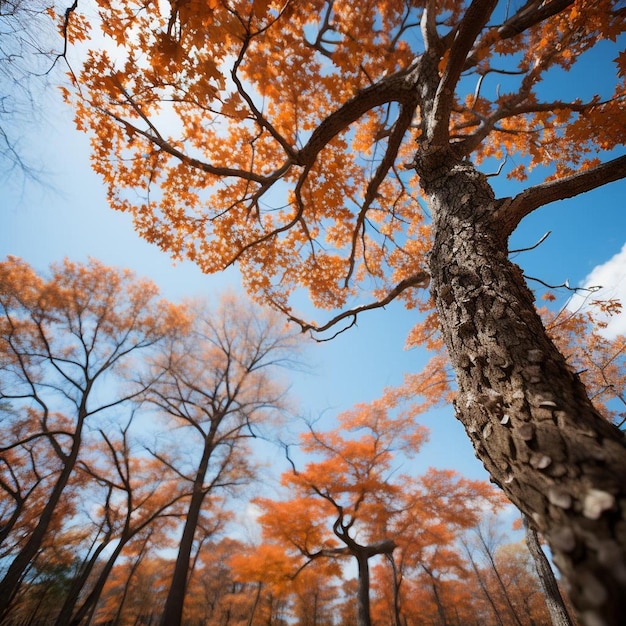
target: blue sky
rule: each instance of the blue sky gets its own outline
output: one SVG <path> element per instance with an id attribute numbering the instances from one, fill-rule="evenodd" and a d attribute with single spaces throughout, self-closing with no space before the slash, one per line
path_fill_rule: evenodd
<path id="1" fill-rule="evenodd" d="M 206 277 L 189 262 L 173 264 L 167 256 L 135 235 L 129 216 L 109 210 L 101 180 L 90 170 L 88 137 L 74 130 L 71 112 L 53 92 L 47 97 L 45 120 L 24 132 L 26 154 L 41 165 L 41 182 L 26 180 L 15 174 L 0 190 L 3 227 L 0 233 L 0 256 L 18 255 L 40 271 L 66 256 L 83 261 L 90 255 L 108 264 L 132 268 L 138 274 L 155 280 L 165 296 L 175 301 L 188 296 L 214 297 L 227 287 L 240 287 L 237 271 Z M 515 259 L 529 275 L 555 285 L 568 280 L 571 285 L 595 284 L 600 279 L 612 294 L 626 298 L 626 181 L 621 181 L 574 199 L 547 206 L 525 219 L 512 239 L 511 249 L 530 247 L 548 231 L 553 233 L 536 250 L 520 253 Z M 331 417 L 357 403 L 378 397 L 385 386 L 401 383 L 403 372 L 419 371 L 427 356 L 418 350 L 404 351 L 405 336 L 415 321 L 414 314 L 398 305 L 363 315 L 357 326 L 330 342 L 312 345 L 305 354 L 311 373 L 294 373 L 293 390 L 305 416 L 313 418 L 322 415 Z M 488 478 L 449 407 L 424 417 L 424 423 L 431 428 L 431 439 L 415 462 L 419 471 L 430 465 L 455 469 L 470 477 Z M 505 180 L 492 179 L 499 195 L 512 193 Z M 602 81 L 589 64 L 590 82 Z M 560 303 L 564 304 L 567 294 L 563 293 Z M 621 323 L 626 325 L 626 316 L 621 315 Z"/>

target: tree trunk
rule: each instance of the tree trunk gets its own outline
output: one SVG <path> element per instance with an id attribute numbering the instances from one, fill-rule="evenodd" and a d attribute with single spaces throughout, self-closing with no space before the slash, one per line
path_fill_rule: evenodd
<path id="1" fill-rule="evenodd" d="M 486 178 L 469 163 L 432 152 L 417 154 L 416 169 L 427 192 L 433 217 L 434 243 L 430 261 L 431 286 L 448 352 L 456 372 L 459 389 L 456 404 L 457 415 L 473 443 L 477 455 L 493 479 L 525 514 L 530 516 L 547 541 L 573 603 L 587 624 L 619 625 L 626 614 L 626 522 L 626 453 L 623 434 L 600 416 L 591 403 L 578 376 L 570 370 L 564 358 L 549 339 L 534 306 L 532 293 L 526 286 L 520 268 L 508 261 L 506 219 L 492 217 L 502 201 L 496 201 Z"/>
<path id="2" fill-rule="evenodd" d="M 95 608 L 99 600 L 105 585 L 114 565 L 126 544 L 133 535 L 121 536 L 118 543 L 102 569 L 99 573 L 95 583 L 92 589 L 69 622 L 57 622 L 56 626 L 60 626 L 64 623 L 68 623 L 72 626 L 78 626 Z"/>
<path id="3" fill-rule="evenodd" d="M 536 530 L 533 527 L 528 517 L 524 516 L 524 523 L 526 535 L 526 542 L 530 553 L 534 561 L 545 597 L 546 603 L 551 618 L 552 626 L 573 626 L 565 604 L 560 592 L 556 579 L 549 562 L 540 545 Z"/>
<path id="4" fill-rule="evenodd" d="M 369 589 L 370 585 L 369 562 L 369 558 L 367 554 L 355 554 L 358 565 L 358 580 L 357 603 L 357 626 L 371 626 L 370 606 Z"/>
<path id="5" fill-rule="evenodd" d="M 194 538 L 205 496 L 204 485 L 204 480 L 207 472 L 209 460 L 213 451 L 213 436 L 206 438 L 202 457 L 196 475 L 191 499 L 187 513 L 173 575 L 161 620 L 161 626 L 181 626 L 186 591 L 189 574 L 189 569 Z"/>
<path id="6" fill-rule="evenodd" d="M 70 588 L 54 626 L 64 626 L 69 623 L 80 595 L 102 551 L 108 546 L 111 535 L 110 529 L 92 555 L 89 560 L 83 563 L 71 583 Z"/>
<path id="7" fill-rule="evenodd" d="M 28 540 L 12 562 L 0 584 L 0 621 L 6 616 L 15 595 L 19 588 L 24 573 L 40 549 L 55 512 L 75 466 L 82 439 L 82 430 L 86 414 L 86 393 L 79 410 L 79 415 L 69 454 L 63 458 L 63 466 L 35 528 Z"/>

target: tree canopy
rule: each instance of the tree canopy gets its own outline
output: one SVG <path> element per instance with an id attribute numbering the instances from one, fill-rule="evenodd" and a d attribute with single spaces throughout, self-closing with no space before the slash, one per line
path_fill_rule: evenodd
<path id="1" fill-rule="evenodd" d="M 94 147 L 94 166 L 104 176 L 114 208 L 132 212 L 138 232 L 175 256 L 188 256 L 209 273 L 239 261 L 250 289 L 286 307 L 286 296 L 304 286 L 317 306 L 341 308 L 362 289 L 373 290 L 379 302 L 401 294 L 410 301 L 414 294 L 408 287 L 427 285 L 425 256 L 431 246 L 428 211 L 413 162 L 416 144 L 444 139 L 459 159 L 470 157 L 475 165 L 508 159 L 503 173 L 523 181 L 532 168 L 549 164 L 550 181 L 598 165 L 598 153 L 612 150 L 623 141 L 625 56 L 613 57 L 613 47 L 597 54 L 616 74 L 614 89 L 569 100 L 554 99 L 545 85 L 556 71 L 574 69 L 577 59 L 601 40 L 615 41 L 624 28 L 624 16 L 613 1 L 528 3 L 516 9 L 507 3 L 474 2 L 469 12 L 465 2 L 312 2 L 242 2 L 171 3 L 170 9 L 157 3 L 107 2 L 100 7 L 107 47 L 91 49 L 79 80 L 85 97 L 77 102 L 79 125 L 91 127 L 99 138 Z M 525 213 L 561 195 L 554 185 L 518 197 L 504 213 L 509 233 Z M 433 93 L 425 93 L 424 76 L 429 71 L 440 76 Z M 624 161 L 609 166 L 613 178 L 623 173 Z M 424 127 L 429 114 L 437 121 L 433 130 Z M 590 186 L 581 179 L 575 194 Z"/>

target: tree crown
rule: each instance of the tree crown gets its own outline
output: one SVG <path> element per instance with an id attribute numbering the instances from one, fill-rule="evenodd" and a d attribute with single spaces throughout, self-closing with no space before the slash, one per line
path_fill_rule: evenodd
<path id="1" fill-rule="evenodd" d="M 509 177 L 523 179 L 534 166 L 549 165 L 547 175 L 558 178 L 598 164 L 597 155 L 623 144 L 625 57 L 609 45 L 598 51 L 596 62 L 615 72 L 615 91 L 560 99 L 547 87 L 557 71 L 569 71 L 601 40 L 615 41 L 624 30 L 625 12 L 609 0 L 528 2 L 519 7 L 493 0 L 353 3 L 346 0 L 173 2 L 169 5 L 121 0 L 98 3 L 105 44 L 92 46 L 79 80 L 82 99 L 77 99 L 79 127 L 95 132 L 94 163 L 106 182 L 113 207 L 133 213 L 138 232 L 175 256 L 187 256 L 209 273 L 239 261 L 250 290 L 289 311 L 288 296 L 299 288 L 306 288 L 315 305 L 329 309 L 353 304 L 365 288 L 381 304 L 400 295 L 414 305 L 411 287 L 426 285 L 425 256 L 429 249 L 429 223 L 419 179 L 412 166 L 416 145 L 493 167 L 489 160 L 501 160 Z M 533 207 L 527 201 L 507 218 L 509 231 Z"/>

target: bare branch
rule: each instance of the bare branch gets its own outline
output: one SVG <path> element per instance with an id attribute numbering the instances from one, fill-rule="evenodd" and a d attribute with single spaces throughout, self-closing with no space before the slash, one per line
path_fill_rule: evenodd
<path id="1" fill-rule="evenodd" d="M 353 233 L 349 264 L 349 268 L 344 283 L 346 287 L 354 271 L 358 237 L 364 230 L 364 224 L 366 215 L 377 195 L 378 189 L 387 176 L 394 163 L 406 132 L 409 128 L 413 117 L 413 108 L 402 106 L 398 118 L 391 131 L 385 154 L 374 175 L 368 184 L 363 203 L 359 212 Z"/>
<path id="2" fill-rule="evenodd" d="M 533 250 L 540 246 L 551 234 L 552 231 L 548 230 L 536 243 L 529 247 L 519 249 L 511 250 L 510 249 L 509 254 L 515 254 L 519 253 Z"/>
<path id="3" fill-rule="evenodd" d="M 125 128 L 145 138 L 162 150 L 164 152 L 174 157 L 183 163 L 212 175 L 223 177 L 236 177 L 255 182 L 262 183 L 266 182 L 268 178 L 245 170 L 216 166 L 201 160 L 188 156 L 173 146 L 156 132 L 156 129 L 150 124 L 152 128 L 152 132 L 140 129 L 112 111 L 104 109 L 101 107 L 96 107 L 106 115 L 117 121 L 121 125 Z M 144 121 L 148 122 L 147 116 L 134 107 L 140 116 Z M 131 96 L 124 92 L 122 93 L 129 98 L 129 103 L 135 104 Z"/>
<path id="4" fill-rule="evenodd" d="M 341 321 L 348 318 L 352 318 L 350 325 L 336 333 L 333 337 L 343 332 L 355 324 L 358 314 L 365 311 L 379 308 L 383 308 L 392 301 L 405 290 L 412 287 L 421 288 L 426 288 L 430 281 L 430 275 L 425 271 L 420 271 L 412 276 L 399 282 L 382 300 L 377 301 L 348 310 L 341 313 L 322 326 L 311 324 L 291 315 L 289 311 L 275 303 L 273 304 L 287 315 L 289 320 L 299 325 L 303 332 L 311 331 L 315 333 L 321 333 L 331 328 Z M 328 341 L 329 339 L 318 340 L 319 341 Z"/>
<path id="5" fill-rule="evenodd" d="M 572 287 L 567 279 L 562 283 L 558 285 L 552 285 L 547 283 L 541 279 L 524 274 L 523 277 L 527 280 L 531 280 L 539 283 L 545 287 L 552 290 L 561 289 L 566 289 L 575 293 L 582 291 L 593 293 L 597 291 L 602 288 L 601 286 L 581 287 Z"/>

